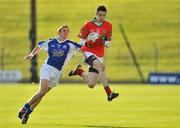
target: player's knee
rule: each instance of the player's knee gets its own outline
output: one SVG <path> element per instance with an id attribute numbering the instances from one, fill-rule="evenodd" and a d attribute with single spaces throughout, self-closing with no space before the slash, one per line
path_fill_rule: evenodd
<path id="1" fill-rule="evenodd" d="M 89 82 L 88 85 L 88 87 L 92 89 L 92 87 L 93 89 L 96 84 L 96 82 Z"/>
<path id="2" fill-rule="evenodd" d="M 95 85 L 88 84 L 88 87 L 91 89 L 93 89 Z"/>
<path id="3" fill-rule="evenodd" d="M 44 92 L 38 92 L 39 97 L 43 97 L 46 93 Z"/>

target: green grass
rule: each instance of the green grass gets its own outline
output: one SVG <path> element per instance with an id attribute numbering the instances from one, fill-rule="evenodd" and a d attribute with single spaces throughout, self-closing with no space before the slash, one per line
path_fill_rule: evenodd
<path id="1" fill-rule="evenodd" d="M 31 115 L 27 125 L 25 126 L 28 128 L 96 128 L 180 128 L 180 86 L 167 86 L 133 85 L 111 85 L 111 87 L 120 93 L 120 97 L 112 102 L 111 103 L 107 102 L 105 94 L 103 88 L 99 85 L 93 89 L 89 89 L 83 84 L 66 84 L 60 83 L 58 87 L 49 92 L 44 98 L 40 104 Z M 38 85 L 22 84 L 10 84 L 8 85 L 0 86 L 0 128 L 22 128 L 26 127 L 20 123 L 21 121 L 17 117 L 17 112 L 28 99 L 35 93 L 38 88 Z"/>
<path id="2" fill-rule="evenodd" d="M 106 69 L 107 73 L 112 75 L 107 75 L 110 80 L 137 80 L 138 78 L 137 72 L 134 66 L 118 27 L 119 23 L 123 23 L 125 30 L 138 59 L 145 77 L 147 77 L 148 73 L 155 70 L 154 63 L 154 42 L 157 46 L 159 55 L 158 65 L 157 69 L 161 72 L 180 72 L 180 61 L 179 57 L 180 53 L 180 46 L 179 44 L 180 40 L 179 36 L 180 30 L 180 18 L 179 14 L 180 10 L 180 0 L 105 0 L 92 0 L 88 1 L 80 0 L 51 0 L 53 1 L 45 0 L 37 0 L 37 41 L 46 39 L 55 36 L 57 28 L 64 23 L 70 25 L 71 29 L 70 39 L 78 41 L 77 35 L 82 25 L 88 20 L 92 19 L 95 14 L 95 9 L 99 4 L 103 4 L 107 6 L 108 10 L 107 20 L 113 23 L 113 38 L 111 47 L 106 52 L 106 59 L 105 63 L 107 67 Z M 6 58 L 5 59 L 5 70 L 14 69 L 21 70 L 23 74 L 23 78 L 29 78 L 30 74 L 29 71 L 30 63 L 21 61 L 25 54 L 29 52 L 30 43 L 28 38 L 28 34 L 30 25 L 29 21 L 30 9 L 30 1 L 22 0 L 0 0 L 0 49 L 4 49 Z M 77 63 L 81 62 L 82 55 L 78 54 L 71 62 L 64 72 L 67 73 L 67 71 L 73 68 Z M 46 54 L 40 53 L 38 61 L 38 70 L 44 61 Z M 62 78 L 67 80 L 67 75 Z M 115 72 L 119 70 L 119 74 Z"/>

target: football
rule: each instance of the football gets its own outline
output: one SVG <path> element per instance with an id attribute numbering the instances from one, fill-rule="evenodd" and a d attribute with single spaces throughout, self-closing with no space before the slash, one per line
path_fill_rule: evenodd
<path id="1" fill-rule="evenodd" d="M 99 38 L 99 34 L 96 32 L 93 32 L 89 33 L 89 34 L 87 38 L 87 41 L 91 41 L 90 40 L 93 42 L 97 41 L 95 40 Z"/>

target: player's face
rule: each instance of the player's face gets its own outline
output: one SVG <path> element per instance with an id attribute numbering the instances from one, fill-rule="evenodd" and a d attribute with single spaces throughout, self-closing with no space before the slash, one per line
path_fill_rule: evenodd
<path id="1" fill-rule="evenodd" d="M 64 26 L 58 34 L 60 37 L 65 39 L 68 38 L 69 30 L 69 28 L 65 27 Z"/>
<path id="2" fill-rule="evenodd" d="M 106 13 L 107 12 L 102 11 L 98 11 L 96 14 L 98 21 L 101 22 L 105 19 Z"/>

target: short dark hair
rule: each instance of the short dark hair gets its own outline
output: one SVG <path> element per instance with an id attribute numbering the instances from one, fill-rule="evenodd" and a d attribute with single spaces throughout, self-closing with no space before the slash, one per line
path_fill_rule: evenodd
<path id="1" fill-rule="evenodd" d="M 99 5 L 101 6 L 98 6 L 96 10 L 97 12 L 102 11 L 107 12 L 107 10 L 105 6 L 103 5 Z"/>

